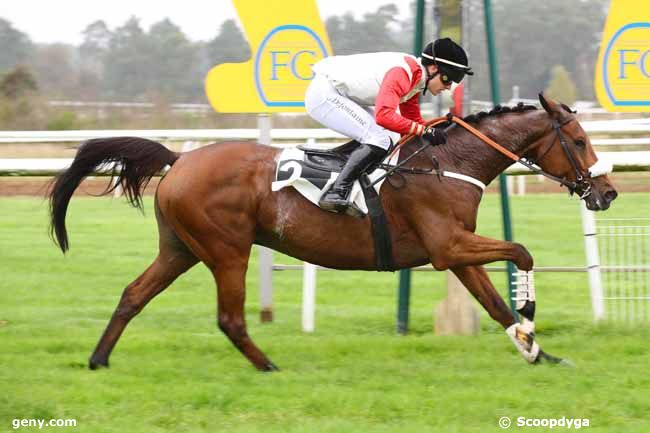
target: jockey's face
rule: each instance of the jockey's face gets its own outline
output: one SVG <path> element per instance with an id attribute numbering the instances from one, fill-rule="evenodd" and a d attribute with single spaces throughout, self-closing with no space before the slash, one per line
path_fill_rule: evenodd
<path id="1" fill-rule="evenodd" d="M 432 95 L 437 95 L 443 91 L 451 89 L 451 80 L 447 83 L 443 83 L 441 74 L 438 74 L 432 79 L 428 83 L 427 88 Z M 435 65 L 428 65 L 427 68 L 430 76 L 435 74 L 439 71 Z"/>

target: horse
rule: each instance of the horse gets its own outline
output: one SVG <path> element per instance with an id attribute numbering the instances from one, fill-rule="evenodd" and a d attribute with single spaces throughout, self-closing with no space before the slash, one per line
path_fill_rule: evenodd
<path id="1" fill-rule="evenodd" d="M 158 294 L 200 261 L 212 272 L 217 288 L 217 326 L 240 352 L 260 371 L 272 371 L 278 368 L 251 340 L 245 320 L 245 276 L 253 243 L 264 246 L 307 262 L 339 270 L 377 270 L 369 219 L 323 211 L 289 187 L 273 192 L 271 188 L 280 149 L 251 142 L 225 142 L 209 145 L 184 153 L 175 153 L 155 141 L 131 137 L 89 139 L 80 146 L 70 167 L 53 178 L 49 192 L 51 236 L 64 254 L 70 246 L 65 221 L 69 201 L 82 180 L 96 170 L 114 163 L 115 184 L 105 190 L 106 194 L 121 185 L 131 206 L 142 208 L 142 192 L 151 178 L 169 165 L 155 192 L 154 206 L 159 236 L 158 254 L 148 268 L 124 289 L 118 304 L 88 363 L 90 369 L 109 366 L 109 356 L 128 323 Z M 525 277 L 532 277 L 533 257 L 522 244 L 487 238 L 475 233 L 478 208 L 483 192 L 477 185 L 460 179 L 402 172 L 403 183 L 384 182 L 380 198 L 388 221 L 395 269 L 406 269 L 431 263 L 436 270 L 451 270 L 495 321 L 501 324 L 527 362 L 562 361 L 540 350 L 534 334 L 535 297 L 532 280 L 517 300 L 517 310 L 523 316 L 520 323 L 494 287 L 483 265 L 497 261 L 511 261 Z M 542 110 L 533 106 L 504 107 L 466 117 L 465 121 L 518 157 L 525 158 L 581 196 L 590 210 L 606 210 L 618 194 L 606 173 L 594 173 L 598 160 L 587 135 L 568 106 L 539 94 Z M 484 140 L 456 125 L 448 128 L 448 143 L 435 147 L 428 146 L 415 156 L 419 139 L 402 146 L 400 161 L 412 156 L 405 167 L 418 168 L 437 160 L 440 166 L 488 184 L 514 161 L 485 144 Z"/>

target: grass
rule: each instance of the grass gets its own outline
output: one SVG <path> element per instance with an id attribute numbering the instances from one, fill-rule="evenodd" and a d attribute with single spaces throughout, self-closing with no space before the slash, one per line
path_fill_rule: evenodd
<path id="1" fill-rule="evenodd" d="M 123 290 L 152 260 L 158 242 L 150 199 L 144 219 L 120 200 L 75 197 L 70 206 L 68 222 L 72 249 L 63 257 L 47 236 L 47 204 L 34 198 L 0 198 L 0 365 L 0 431 L 13 431 L 12 419 L 75 418 L 80 432 L 483 432 L 502 431 L 496 423 L 501 416 L 537 418 L 588 418 L 592 432 L 650 432 L 650 354 L 647 325 L 633 327 L 610 323 L 593 325 L 586 275 L 580 274 L 538 274 L 538 336 L 541 346 L 550 353 L 570 358 L 577 366 L 576 370 L 547 365 L 529 366 L 518 355 L 501 328 L 481 310 L 481 334 L 476 337 L 440 337 L 432 333 L 433 309 L 444 296 L 444 273 L 414 273 L 409 336 L 395 336 L 396 273 L 320 272 L 318 278 L 316 333 L 300 332 L 300 272 L 274 273 L 274 324 L 259 324 L 256 257 L 252 257 L 248 281 L 247 319 L 253 339 L 283 371 L 275 374 L 258 374 L 216 328 L 214 283 L 204 267 L 197 266 L 156 299 L 129 325 L 111 358 L 110 370 L 88 371 L 85 364 Z M 540 266 L 585 264 L 577 201 L 559 194 L 512 197 L 515 238 L 527 246 Z M 607 217 L 648 215 L 650 194 L 626 194 L 618 199 Z M 479 233 L 500 238 L 500 214 L 497 196 L 487 195 L 480 212 Z M 503 274 L 490 274 L 498 288 L 506 287 Z M 294 262 L 277 254 L 276 263 Z"/>

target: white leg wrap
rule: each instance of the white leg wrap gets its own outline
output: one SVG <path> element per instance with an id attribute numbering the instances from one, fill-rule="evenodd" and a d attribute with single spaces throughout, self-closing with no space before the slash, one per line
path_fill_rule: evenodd
<path id="1" fill-rule="evenodd" d="M 534 323 L 525 319 L 524 318 L 524 323 L 516 323 L 507 328 L 506 332 L 517 349 L 528 363 L 533 363 L 538 359 L 540 347 L 534 339 Z"/>
<path id="2" fill-rule="evenodd" d="M 512 276 L 516 276 L 516 282 L 511 283 L 517 287 L 513 291 L 514 296 L 512 298 L 516 303 L 516 309 L 519 310 L 523 308 L 527 301 L 535 301 L 534 271 L 525 271 L 517 270 L 519 271 Z"/>

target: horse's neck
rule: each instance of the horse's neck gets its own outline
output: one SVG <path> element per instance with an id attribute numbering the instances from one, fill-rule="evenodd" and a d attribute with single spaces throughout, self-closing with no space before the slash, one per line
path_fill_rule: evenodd
<path id="1" fill-rule="evenodd" d="M 480 139 L 458 125 L 450 136 L 449 146 L 441 146 L 440 150 L 445 164 L 450 164 L 453 168 L 444 166 L 441 168 L 455 171 L 478 179 L 487 185 L 515 161 L 499 152 Z M 540 110 L 520 113 L 511 113 L 483 119 L 477 129 L 508 150 L 520 156 L 524 154 L 530 145 L 539 138 L 540 132 L 538 127 L 544 112 Z"/>

